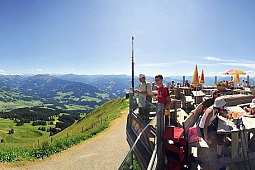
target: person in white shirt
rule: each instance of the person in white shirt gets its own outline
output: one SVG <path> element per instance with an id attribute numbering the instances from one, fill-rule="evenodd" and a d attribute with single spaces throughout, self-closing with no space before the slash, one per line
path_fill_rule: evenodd
<path id="1" fill-rule="evenodd" d="M 148 82 L 146 82 L 146 78 L 144 74 L 139 74 L 138 78 L 139 78 L 140 83 L 139 88 L 134 91 L 136 93 L 139 95 L 138 102 L 139 109 L 139 113 L 141 118 L 148 123 L 149 111 L 150 105 L 152 101 L 152 91 L 151 84 Z"/>
<path id="2" fill-rule="evenodd" d="M 223 108 L 226 104 L 225 100 L 221 97 L 217 97 L 214 102 L 213 106 L 207 108 L 200 121 L 199 126 L 201 134 L 204 139 L 208 144 L 212 144 L 212 140 L 208 137 L 208 132 L 209 130 L 213 131 L 217 131 L 217 120 L 215 123 L 216 117 L 217 119 L 217 114 L 221 113 L 222 116 L 227 117 L 227 114 L 223 112 L 221 112 L 219 111 L 224 109 Z M 217 158 L 223 157 L 222 156 L 222 147 L 224 143 L 223 139 L 224 137 L 224 135 L 217 134 Z"/>

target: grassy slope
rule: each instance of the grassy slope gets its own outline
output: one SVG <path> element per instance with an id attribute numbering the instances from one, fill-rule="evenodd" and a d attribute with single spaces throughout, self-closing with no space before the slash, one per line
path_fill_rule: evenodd
<path id="1" fill-rule="evenodd" d="M 77 134 L 81 134 L 83 128 L 83 132 L 90 130 L 96 129 L 97 127 L 104 126 L 104 129 L 108 127 L 111 121 L 121 116 L 121 111 L 127 107 L 128 107 L 128 100 L 122 99 L 124 98 L 120 98 L 118 99 L 112 100 L 108 102 L 104 103 L 104 104 L 97 108 L 87 115 L 80 121 L 74 124 L 63 131 L 55 135 L 54 136 L 55 139 L 62 138 L 67 136 L 67 132 L 70 135 Z"/>
<path id="2" fill-rule="evenodd" d="M 17 144 L 20 146 L 38 146 L 38 140 L 40 144 L 45 141 L 49 142 L 54 141 L 58 139 L 67 137 L 68 136 L 81 135 L 84 133 L 95 134 L 100 131 L 108 127 L 109 123 L 114 119 L 120 116 L 122 110 L 128 106 L 128 101 L 121 98 L 112 100 L 102 105 L 87 115 L 81 120 L 59 133 L 49 138 L 49 132 L 45 132 L 37 130 L 39 126 L 34 126 L 27 124 L 17 127 L 12 120 L 0 119 L 0 134 L 1 138 L 0 139 L 4 138 L 6 144 L 0 143 L 0 147 L 7 144 L 11 146 L 16 146 Z M 6 133 L 12 128 L 14 129 L 14 134 L 10 135 Z"/>

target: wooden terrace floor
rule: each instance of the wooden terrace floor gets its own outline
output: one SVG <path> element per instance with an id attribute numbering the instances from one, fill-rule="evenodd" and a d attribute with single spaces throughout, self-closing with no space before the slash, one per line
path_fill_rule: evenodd
<path id="1" fill-rule="evenodd" d="M 249 144 L 249 152 L 254 152 L 249 154 L 250 159 L 245 161 L 241 159 L 237 160 L 232 160 L 230 156 L 231 156 L 231 148 L 229 147 L 223 147 L 223 151 L 221 152 L 225 155 L 222 158 L 218 159 L 216 155 L 216 142 L 213 144 L 208 148 L 201 148 L 195 149 L 197 148 L 192 148 L 192 150 L 193 154 L 197 157 L 195 162 L 192 164 L 192 168 L 190 169 L 217 170 L 247 170 L 251 170 L 255 169 L 255 140 Z M 177 116 L 178 121 L 181 125 L 184 120 L 184 119 L 187 115 L 187 114 L 184 110 L 180 109 L 178 109 Z M 216 141 L 215 137 L 212 136 L 212 141 Z"/>

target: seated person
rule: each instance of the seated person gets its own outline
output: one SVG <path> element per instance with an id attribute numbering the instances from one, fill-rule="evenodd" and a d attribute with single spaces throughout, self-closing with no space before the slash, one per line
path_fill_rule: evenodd
<path id="1" fill-rule="evenodd" d="M 208 131 L 210 130 L 217 131 L 217 122 L 218 124 L 216 117 L 217 119 L 217 114 L 221 114 L 223 117 L 227 117 L 227 114 L 219 111 L 223 109 L 226 104 L 225 100 L 221 97 L 217 97 L 214 102 L 213 106 L 211 106 L 208 108 L 207 108 L 200 121 L 199 126 L 201 134 L 204 139 L 208 144 L 212 144 L 212 140 L 208 138 Z M 224 144 L 223 137 L 224 139 L 224 135 L 217 134 L 217 158 L 220 158 L 222 155 L 222 145 Z M 213 121 L 215 121 L 216 119 L 216 122 Z"/>
<path id="2" fill-rule="evenodd" d="M 190 85 L 188 81 L 189 80 L 185 80 L 185 82 L 184 86 L 186 87 L 190 87 Z"/>
<path id="3" fill-rule="evenodd" d="M 208 108 L 214 104 L 216 98 L 221 96 L 221 95 L 220 91 L 216 90 L 213 92 L 213 97 L 206 100 L 198 105 L 195 109 L 190 112 L 190 114 L 195 114 L 195 113 L 199 114 L 200 115 Z M 201 108 L 202 109 L 202 113 L 200 112 L 201 113 L 197 113 Z"/>
<path id="4" fill-rule="evenodd" d="M 234 85 L 232 81 L 231 80 L 228 84 L 228 88 L 233 90 L 234 89 Z"/>
<path id="5" fill-rule="evenodd" d="M 243 116 L 254 118 L 255 116 L 255 103 L 250 103 L 250 107 L 249 108 L 245 107 L 244 109 L 246 112 Z"/>

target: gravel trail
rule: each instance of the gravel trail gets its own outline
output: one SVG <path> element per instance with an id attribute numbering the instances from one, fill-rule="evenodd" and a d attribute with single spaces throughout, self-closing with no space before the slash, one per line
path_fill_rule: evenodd
<path id="1" fill-rule="evenodd" d="M 85 141 L 78 145 L 73 147 L 68 150 L 56 155 L 46 159 L 27 163 L 23 165 L 16 167 L 12 165 L 0 164 L 0 169 L 7 170 L 115 170 L 119 167 L 126 155 L 129 150 L 129 146 L 126 140 L 126 131 L 125 129 L 128 110 L 127 109 L 122 112 L 121 117 L 113 121 L 110 127 L 105 131 L 93 138 Z"/>

